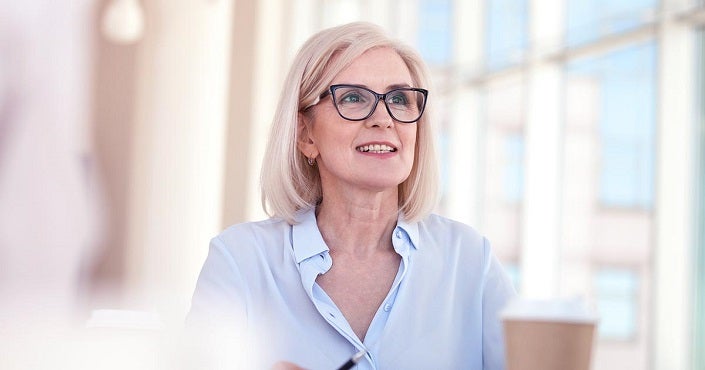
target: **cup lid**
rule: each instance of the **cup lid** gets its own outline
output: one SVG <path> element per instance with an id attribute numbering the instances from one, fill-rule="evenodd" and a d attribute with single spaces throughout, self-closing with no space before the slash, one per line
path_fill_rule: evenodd
<path id="1" fill-rule="evenodd" d="M 582 298 L 558 299 L 538 299 L 516 298 L 509 303 L 501 312 L 501 316 L 503 320 L 518 320 L 547 321 L 573 323 L 596 323 L 598 319 L 597 314 L 591 309 L 587 305 Z"/>

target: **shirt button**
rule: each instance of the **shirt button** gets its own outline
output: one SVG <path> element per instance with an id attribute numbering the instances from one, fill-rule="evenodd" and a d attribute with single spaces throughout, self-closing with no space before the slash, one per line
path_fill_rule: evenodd
<path id="1" fill-rule="evenodd" d="M 396 230 L 396 234 L 395 232 L 396 238 L 401 239 L 401 232 L 400 230 Z"/>
<path id="2" fill-rule="evenodd" d="M 389 312 L 391 310 L 392 306 L 391 304 L 385 304 L 383 308 L 383 309 L 385 312 Z"/>

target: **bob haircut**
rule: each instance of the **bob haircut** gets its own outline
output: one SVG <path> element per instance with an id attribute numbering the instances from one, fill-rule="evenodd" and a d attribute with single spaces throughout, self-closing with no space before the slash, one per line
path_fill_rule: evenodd
<path id="1" fill-rule="evenodd" d="M 415 87 L 428 88 L 429 80 L 425 64 L 417 52 L 401 42 L 390 38 L 381 27 L 365 22 L 355 22 L 323 30 L 312 36 L 299 50 L 285 81 L 274 117 L 261 171 L 262 206 L 269 216 L 282 218 L 290 224 L 296 223 L 296 212 L 316 206 L 322 199 L 321 183 L 317 167 L 308 165 L 307 159 L 297 147 L 299 116 L 305 109 L 318 103 L 321 95 L 326 92 L 334 77 L 347 67 L 357 58 L 367 51 L 376 48 L 389 48 L 397 52 L 408 68 Z M 417 133 L 414 162 L 408 178 L 399 185 L 399 208 L 405 219 L 412 222 L 420 220 L 429 214 L 436 205 L 438 194 L 438 173 L 432 128 L 429 124 L 431 115 L 428 108 L 417 123 Z"/>

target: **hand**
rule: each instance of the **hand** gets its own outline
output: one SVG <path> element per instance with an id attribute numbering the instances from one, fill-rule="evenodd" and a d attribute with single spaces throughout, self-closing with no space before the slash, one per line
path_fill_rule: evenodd
<path id="1" fill-rule="evenodd" d="M 283 361 L 281 361 L 276 363 L 272 366 L 271 370 L 305 370 L 305 369 L 294 364 L 289 362 Z"/>

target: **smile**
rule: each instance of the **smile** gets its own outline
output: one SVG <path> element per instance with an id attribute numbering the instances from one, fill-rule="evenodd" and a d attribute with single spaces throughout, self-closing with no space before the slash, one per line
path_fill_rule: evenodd
<path id="1" fill-rule="evenodd" d="M 363 145 L 356 148 L 356 150 L 360 152 L 373 153 L 384 153 L 395 152 L 398 150 L 397 149 L 384 144 L 372 144 L 370 145 Z"/>

